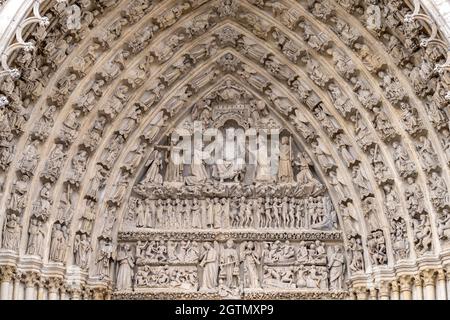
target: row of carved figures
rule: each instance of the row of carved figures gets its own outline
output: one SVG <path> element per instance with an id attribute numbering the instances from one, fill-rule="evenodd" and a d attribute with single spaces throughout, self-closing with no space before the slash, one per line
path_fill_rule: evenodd
<path id="1" fill-rule="evenodd" d="M 304 199 L 290 198 L 266 198 L 250 199 L 245 197 L 239 198 L 232 198 L 180 199 L 160 199 L 156 200 L 135 198 L 131 198 L 129 205 L 127 218 L 136 228 L 173 229 L 196 229 L 209 228 L 214 229 L 233 228 L 264 228 L 305 229 L 328 230 L 337 228 L 337 218 L 330 199 L 330 197 L 312 197 Z"/>
<path id="2" fill-rule="evenodd" d="M 151 241 L 147 243 L 137 242 L 135 256 L 129 244 L 124 244 L 120 246 L 117 258 L 118 267 L 117 269 L 116 286 L 118 290 L 129 290 L 133 288 L 146 288 L 150 287 L 208 291 L 218 291 L 236 295 L 243 288 L 258 289 L 265 288 L 292 289 L 296 288 L 327 289 L 338 290 L 343 289 L 345 265 L 345 260 L 340 246 L 326 246 L 320 241 L 305 243 L 292 244 L 288 241 L 283 243 L 279 241 L 260 244 L 248 240 L 236 245 L 232 239 L 222 244 L 207 242 L 201 244 L 185 241 L 178 243 L 159 241 Z M 163 251 L 171 247 L 171 253 Z M 159 260 L 156 264 L 153 259 Z"/>
<path id="3" fill-rule="evenodd" d="M 260 252 L 264 263 L 271 265 L 300 264 L 316 264 L 325 265 L 327 260 L 327 251 L 328 247 L 322 242 L 318 240 L 314 241 L 303 241 L 298 243 L 294 242 L 292 244 L 289 240 L 283 241 L 278 240 L 271 242 L 263 242 L 260 246 L 258 243 L 258 252 Z M 165 240 L 150 240 L 148 241 L 139 241 L 136 243 L 135 256 L 137 264 L 152 264 L 159 265 L 168 263 L 183 264 L 196 264 L 199 260 L 201 249 L 201 244 L 197 241 L 184 240 L 180 241 Z"/>

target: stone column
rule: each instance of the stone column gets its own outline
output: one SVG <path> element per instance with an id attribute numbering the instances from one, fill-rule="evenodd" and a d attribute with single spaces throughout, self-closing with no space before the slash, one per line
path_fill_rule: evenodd
<path id="1" fill-rule="evenodd" d="M 380 283 L 379 294 L 379 299 L 382 300 L 388 300 L 390 299 L 389 288 L 389 284 L 383 281 Z"/>
<path id="2" fill-rule="evenodd" d="M 438 270 L 436 280 L 436 299 L 439 300 L 445 300 L 447 299 L 446 280 L 446 276 L 444 270 Z"/>
<path id="3" fill-rule="evenodd" d="M 403 276 L 401 276 L 399 280 L 400 286 L 400 294 L 401 300 L 410 300 L 412 299 L 411 280 L 411 276 L 407 275 Z"/>
<path id="4" fill-rule="evenodd" d="M 447 300 L 450 300 L 450 267 L 447 267 L 446 270 L 446 286 Z"/>
<path id="5" fill-rule="evenodd" d="M 435 292 L 435 270 L 429 269 L 427 269 L 422 272 L 423 280 L 423 286 L 424 300 L 435 300 L 436 295 Z"/>
<path id="6" fill-rule="evenodd" d="M 17 273 L 14 279 L 13 298 L 13 300 L 23 300 L 23 294 L 24 296 L 23 288 L 21 284 L 22 275 L 21 273 Z"/>
<path id="7" fill-rule="evenodd" d="M 48 292 L 48 300 L 59 300 L 58 297 L 58 289 L 57 287 L 52 285 L 53 286 L 49 287 Z"/>
<path id="8" fill-rule="evenodd" d="M 66 286 L 62 286 L 60 289 L 60 300 L 69 300 L 68 292 L 67 291 L 65 287 Z"/>
<path id="9" fill-rule="evenodd" d="M 46 300 L 44 284 L 41 280 L 38 284 L 38 289 L 37 300 Z"/>
<path id="10" fill-rule="evenodd" d="M 73 288 L 75 289 L 72 289 L 71 296 L 71 300 L 80 300 L 81 298 L 81 290 L 77 288 Z"/>
<path id="11" fill-rule="evenodd" d="M 413 297 L 414 300 L 423 300 L 423 295 L 422 280 L 420 276 L 421 275 L 419 275 L 414 278 Z"/>
<path id="12" fill-rule="evenodd" d="M 369 294 L 369 300 L 378 300 L 378 290 L 376 288 L 372 287 L 371 289 L 370 287 Z"/>
<path id="13" fill-rule="evenodd" d="M 12 282 L 14 274 L 14 268 L 11 266 L 1 266 L 0 269 L 0 300 L 10 300 L 11 298 L 10 292 L 12 291 Z"/>
<path id="14" fill-rule="evenodd" d="M 355 289 L 357 300 L 368 300 L 368 292 L 367 288 L 363 287 L 357 287 Z"/>
<path id="15" fill-rule="evenodd" d="M 49 278 L 48 285 L 48 293 L 49 291 L 48 299 L 51 300 L 58 300 L 60 299 L 59 292 L 59 288 L 61 284 L 61 279 L 53 277 L 51 278 Z"/>
<path id="16" fill-rule="evenodd" d="M 397 281 L 392 281 L 391 284 L 391 296 L 390 294 L 391 300 L 399 300 L 400 298 L 400 290 L 399 285 Z"/>
<path id="17" fill-rule="evenodd" d="M 82 299 L 85 300 L 92 300 L 93 298 L 93 293 L 92 289 L 88 288 L 84 288 L 84 290 L 82 292 Z"/>
<path id="18" fill-rule="evenodd" d="M 37 276 L 36 274 L 31 272 L 32 273 L 27 273 L 25 279 L 25 300 L 35 300 L 36 298 L 36 288 Z"/>

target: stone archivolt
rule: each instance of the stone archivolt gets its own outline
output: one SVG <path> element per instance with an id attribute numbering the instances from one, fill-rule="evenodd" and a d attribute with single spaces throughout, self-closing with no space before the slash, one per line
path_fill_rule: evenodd
<path id="1" fill-rule="evenodd" d="M 447 74 L 438 74 L 433 66 L 446 64 L 446 52 L 421 40 L 430 38 L 428 25 L 407 17 L 413 10 L 401 1 L 183 1 L 70 1 L 82 11 L 79 29 L 68 24 L 74 17 L 66 2 L 49 2 L 41 15 L 48 17 L 51 25 L 31 28 L 24 37 L 37 48 L 15 50 L 8 63 L 22 73 L 4 77 L 1 84 L 0 137 L 0 266 L 1 299 L 214 298 L 238 296 L 251 299 L 274 298 L 318 298 L 397 299 L 448 298 L 448 250 L 450 230 L 449 118 Z M 158 147 L 171 148 L 167 138 L 174 129 L 198 119 L 220 129 L 231 119 L 243 128 L 282 127 L 301 157 L 291 157 L 323 187 L 308 193 L 309 174 L 288 182 L 250 183 L 250 190 L 238 174 L 223 176 L 219 184 L 193 174 L 179 174 L 175 184 L 168 184 L 166 164 L 154 157 Z M 244 194 L 248 209 L 240 202 L 235 223 L 208 225 L 206 212 L 199 221 L 177 228 L 147 221 L 161 216 L 195 211 L 194 198 L 205 211 L 230 212 L 235 195 Z M 311 212 L 336 216 L 334 225 L 315 227 L 305 219 L 295 219 L 294 202 L 309 209 L 309 198 L 329 205 Z M 213 108 L 225 97 L 216 92 L 228 83 L 247 92 L 231 104 L 248 106 L 239 114 Z M 273 212 L 273 201 L 292 208 L 294 219 L 278 224 L 262 223 L 258 205 L 270 207 L 269 214 L 282 219 Z M 233 269 L 219 261 L 228 254 L 237 256 Z M 131 213 L 144 209 L 145 223 Z M 259 196 L 266 193 L 264 188 L 275 190 L 269 198 Z M 166 207 L 180 205 L 176 199 L 183 199 L 180 211 Z M 264 258 L 275 254 L 278 264 Z M 288 185 L 289 200 L 282 199 Z M 213 109 L 212 119 L 204 111 Z M 167 281 L 155 284 L 155 277 Z M 186 249 L 193 255 L 186 260 Z"/>

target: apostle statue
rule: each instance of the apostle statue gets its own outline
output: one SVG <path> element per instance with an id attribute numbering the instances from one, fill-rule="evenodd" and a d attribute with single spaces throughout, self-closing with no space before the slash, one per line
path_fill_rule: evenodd
<path id="1" fill-rule="evenodd" d="M 294 181 L 294 177 L 292 167 L 292 145 L 290 137 L 283 136 L 281 140 L 279 159 L 278 178 L 279 182 L 284 183 L 291 183 Z"/>
<path id="2" fill-rule="evenodd" d="M 90 244 L 89 237 L 85 234 L 78 234 L 75 236 L 74 249 L 74 259 L 75 265 L 76 265 L 84 269 L 87 268 L 88 264 L 89 254 L 92 249 L 91 245 Z"/>

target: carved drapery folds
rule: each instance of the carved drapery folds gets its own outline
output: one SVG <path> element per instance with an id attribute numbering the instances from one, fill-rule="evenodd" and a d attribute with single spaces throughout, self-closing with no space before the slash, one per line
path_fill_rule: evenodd
<path id="1" fill-rule="evenodd" d="M 188 291 L 194 298 L 247 296 L 252 297 L 305 297 L 319 295 L 343 298 L 353 289 L 359 297 L 417 298 L 411 279 L 394 273 L 394 266 L 424 258 L 437 263 L 450 242 L 449 149 L 447 55 L 441 47 L 434 24 L 428 34 L 417 0 L 413 9 L 401 1 L 219 1 L 168 1 L 76 2 L 70 7 L 64 0 L 46 7 L 48 20 L 35 11 L 34 26 L 6 60 L 9 72 L 1 81 L 0 92 L 0 257 L 18 256 L 42 270 L 59 270 L 52 278 L 22 274 L 29 284 L 22 297 L 39 297 L 39 287 L 48 287 L 48 298 L 108 298 L 114 290 L 117 297 L 145 297 L 144 288 L 160 288 L 167 298 Z M 170 155 L 176 154 L 175 128 L 187 130 L 193 137 L 195 120 L 205 129 L 252 129 L 258 147 L 264 143 L 263 131 L 282 128 L 274 171 L 268 159 L 260 159 L 252 166 L 228 158 L 218 163 L 175 163 Z M 384 283 L 369 287 L 369 275 L 375 277 L 380 273 L 393 275 Z M 84 280 L 71 286 L 65 285 L 65 270 Z M 5 276 L 4 293 L 9 295 L 15 281 Z M 431 298 L 431 281 L 423 284 L 423 294 Z M 420 265 L 410 276 L 420 275 L 425 266 Z M 242 160 L 248 160 L 253 153 L 245 152 Z M 258 153 L 271 154 L 261 147 Z"/>

